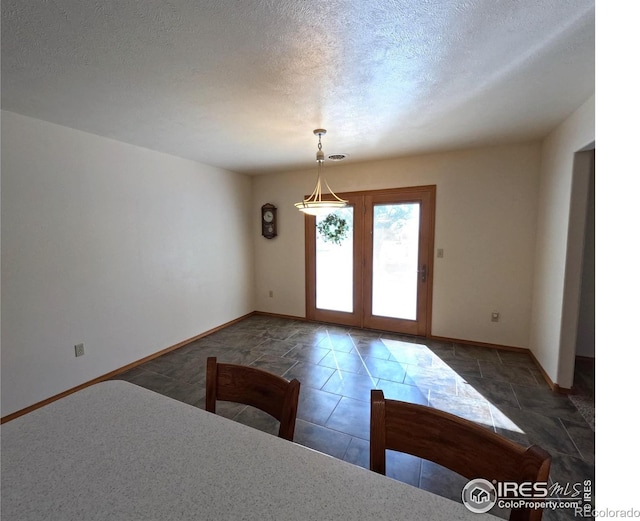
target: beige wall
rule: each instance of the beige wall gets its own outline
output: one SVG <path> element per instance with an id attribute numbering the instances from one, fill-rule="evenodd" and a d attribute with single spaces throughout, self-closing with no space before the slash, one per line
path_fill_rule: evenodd
<path id="1" fill-rule="evenodd" d="M 543 141 L 536 247 L 530 349 L 551 379 L 561 387 L 570 388 L 573 382 L 576 332 L 579 306 L 580 279 L 588 190 L 589 154 L 575 155 L 581 150 L 592 145 L 595 140 L 595 97 L 591 97 Z"/>
<path id="2" fill-rule="evenodd" d="M 254 310 L 253 251 L 253 222 L 245 209 L 251 204 L 251 180 L 245 176 L 10 113 L 2 112 L 2 415 L 7 415 L 250 312 Z M 74 344 L 84 342 L 86 355 L 74 357 Z"/>
<path id="3" fill-rule="evenodd" d="M 330 186 L 338 192 L 436 184 L 437 188 L 435 247 L 444 249 L 444 258 L 435 258 L 432 335 L 528 348 L 531 308 L 531 292 L 534 254 L 540 144 L 531 144 L 491 147 L 375 162 L 331 164 L 326 170 Z M 254 177 L 253 181 L 254 235 L 256 259 L 256 310 L 296 316 L 305 315 L 304 238 L 303 217 L 292 205 L 311 191 L 315 178 L 315 169 L 305 171 Z M 279 214 L 278 238 L 268 240 L 260 236 L 260 207 L 267 202 L 276 204 Z M 501 322 L 492 323 L 489 316 L 493 310 L 501 312 Z"/>

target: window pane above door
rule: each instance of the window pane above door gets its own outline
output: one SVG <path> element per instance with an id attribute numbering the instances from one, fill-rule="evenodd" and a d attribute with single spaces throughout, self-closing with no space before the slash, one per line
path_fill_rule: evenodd
<path id="1" fill-rule="evenodd" d="M 354 252 L 353 229 L 353 207 L 347 207 L 331 212 L 347 222 L 348 229 L 346 238 L 337 244 L 328 240 L 322 236 L 316 226 L 316 308 L 326 310 L 353 313 L 353 257 Z M 319 225 L 326 217 L 317 217 L 316 221 Z"/>

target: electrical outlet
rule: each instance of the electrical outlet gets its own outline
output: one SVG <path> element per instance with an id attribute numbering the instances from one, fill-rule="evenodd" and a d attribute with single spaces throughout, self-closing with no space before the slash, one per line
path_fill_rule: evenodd
<path id="1" fill-rule="evenodd" d="M 500 314 L 497 312 L 492 312 L 491 315 L 491 321 L 494 322 L 498 322 L 500 317 Z"/>
<path id="2" fill-rule="evenodd" d="M 271 298 L 273 298 L 273 291 L 271 290 L 269 290 L 268 295 Z"/>
<path id="3" fill-rule="evenodd" d="M 437 249 L 437 257 L 439 258 L 443 258 L 444 256 L 444 250 L 442 248 L 438 248 L 440 249 Z"/>
<path id="4" fill-rule="evenodd" d="M 74 347 L 75 351 L 75 355 L 76 357 L 83 356 L 84 354 L 84 344 L 82 343 L 78 344 L 77 343 Z"/>

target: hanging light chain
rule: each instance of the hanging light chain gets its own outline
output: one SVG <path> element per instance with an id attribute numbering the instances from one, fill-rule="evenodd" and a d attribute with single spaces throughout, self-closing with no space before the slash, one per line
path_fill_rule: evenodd
<path id="1" fill-rule="evenodd" d="M 318 143 L 318 151 L 316 155 L 316 161 L 321 164 L 324 160 L 324 153 L 322 150 L 322 144 L 321 142 L 322 132 L 317 132 L 319 142 Z"/>

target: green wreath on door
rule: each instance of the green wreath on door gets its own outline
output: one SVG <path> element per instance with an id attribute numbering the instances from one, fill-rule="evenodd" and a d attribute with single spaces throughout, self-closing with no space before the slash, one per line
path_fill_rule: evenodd
<path id="1" fill-rule="evenodd" d="M 324 241 L 338 245 L 341 245 L 342 241 L 346 239 L 349 228 L 346 220 L 333 213 L 328 215 L 322 220 L 316 226 L 321 236 Z"/>

